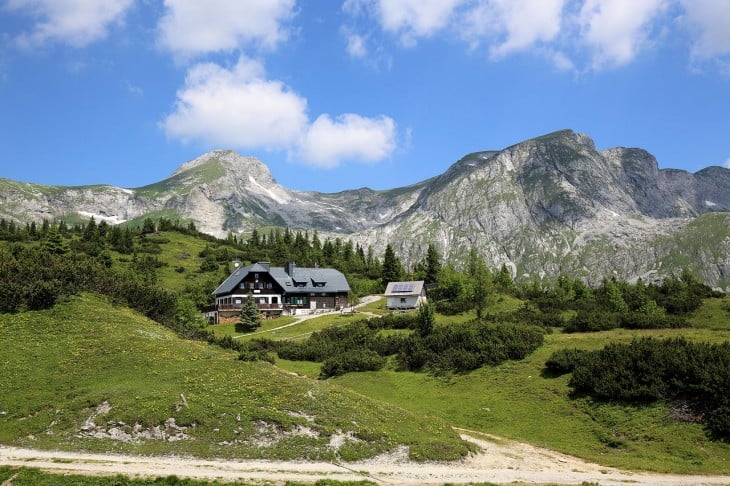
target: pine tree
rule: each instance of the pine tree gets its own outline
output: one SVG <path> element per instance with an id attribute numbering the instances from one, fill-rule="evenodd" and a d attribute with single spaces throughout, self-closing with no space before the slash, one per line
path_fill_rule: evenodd
<path id="1" fill-rule="evenodd" d="M 141 233 L 143 234 L 147 234 L 154 233 L 156 229 L 154 221 L 150 218 L 148 217 L 144 219 L 142 228 Z"/>
<path id="2" fill-rule="evenodd" d="M 396 256 L 390 244 L 387 244 L 384 254 L 381 276 L 381 282 L 384 288 L 390 282 L 399 281 L 403 274 L 402 266 L 399 260 Z"/>
<path id="3" fill-rule="evenodd" d="M 427 250 L 425 266 L 425 279 L 426 283 L 437 284 L 439 280 L 439 276 L 441 272 L 441 256 L 433 243 L 430 243 Z"/>
<path id="4" fill-rule="evenodd" d="M 418 333 L 422 336 L 426 336 L 430 334 L 433 330 L 435 324 L 434 309 L 434 305 L 428 302 L 424 302 L 419 306 L 418 313 Z"/>
<path id="5" fill-rule="evenodd" d="M 248 243 L 251 246 L 255 248 L 259 248 L 261 242 L 259 236 L 258 231 L 254 228 L 252 231 L 252 233 Z"/>
<path id="6" fill-rule="evenodd" d="M 236 330 L 239 332 L 252 332 L 261 326 L 261 321 L 260 312 L 258 306 L 254 300 L 253 296 L 249 294 L 243 303 L 241 316 L 239 321 L 236 326 Z"/>
<path id="7" fill-rule="evenodd" d="M 493 291 L 493 283 L 491 275 L 483 259 L 473 248 L 470 252 L 468 266 L 470 276 L 472 280 L 473 296 L 474 306 L 476 310 L 477 318 L 481 319 L 484 315 L 485 310 L 488 304 L 488 297 Z"/>
<path id="8" fill-rule="evenodd" d="M 55 227 L 53 227 L 47 231 L 46 236 L 41 243 L 41 247 L 46 251 L 52 254 L 61 255 L 65 254 L 68 250 L 68 249 L 60 234 Z"/>
<path id="9" fill-rule="evenodd" d="M 622 313 L 628 312 L 629 308 L 624 299 L 621 290 L 616 282 L 612 280 L 607 280 L 603 282 L 607 306 L 609 311 L 613 312 Z"/>

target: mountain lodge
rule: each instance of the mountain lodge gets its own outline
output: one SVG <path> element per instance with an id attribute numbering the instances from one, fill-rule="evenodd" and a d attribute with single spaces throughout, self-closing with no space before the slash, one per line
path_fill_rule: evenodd
<path id="1" fill-rule="evenodd" d="M 268 317 L 311 313 L 320 310 L 338 310 L 347 305 L 350 288 L 346 278 L 340 271 L 328 268 L 299 268 L 291 261 L 283 267 L 271 267 L 268 262 L 258 262 L 235 270 L 232 274 L 213 291 L 215 298 L 215 307 L 205 314 L 213 323 L 228 322 L 239 319 L 244 301 L 250 295 L 258 305 L 260 312 Z"/>

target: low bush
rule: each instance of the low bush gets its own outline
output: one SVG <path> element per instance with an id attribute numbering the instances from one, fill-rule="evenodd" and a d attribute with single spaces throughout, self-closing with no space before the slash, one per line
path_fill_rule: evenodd
<path id="1" fill-rule="evenodd" d="M 576 392 L 588 394 L 598 399 L 643 402 L 671 399 L 686 400 L 699 410 L 705 411 L 704 418 L 705 425 L 712 436 L 730 440 L 730 343 L 716 344 L 690 342 L 682 338 L 662 340 L 641 337 L 628 344 L 611 343 L 601 350 L 586 353 L 576 362 L 570 384 Z"/>
<path id="2" fill-rule="evenodd" d="M 320 377 L 325 378 L 341 375 L 348 372 L 367 371 L 376 371 L 381 369 L 385 364 L 385 358 L 379 355 L 375 351 L 368 349 L 358 349 L 349 352 L 345 352 L 329 358 L 325 360 L 321 368 Z"/>
<path id="3" fill-rule="evenodd" d="M 557 374 L 563 374 L 572 372 L 586 357 L 589 352 L 584 350 L 574 348 L 572 349 L 561 349 L 551 354 L 545 364 L 546 369 L 551 372 Z"/>
<path id="4" fill-rule="evenodd" d="M 540 327 L 509 323 L 493 324 L 477 320 L 469 323 L 449 326 L 437 326 L 430 334 L 423 336 L 415 333 L 407 337 L 402 344 L 398 357 L 399 364 L 402 369 L 409 370 L 431 369 L 435 371 L 455 371 L 460 372 L 472 370 L 487 364 L 494 365 L 509 359 L 522 359 L 543 344 L 543 331 Z"/>
<path id="5" fill-rule="evenodd" d="M 278 352 L 279 358 L 294 360 L 323 361 L 322 377 L 334 376 L 347 372 L 379 369 L 384 365 L 386 356 L 398 354 L 399 368 L 404 370 L 463 371 L 473 370 L 486 364 L 497 364 L 509 359 L 521 359 L 542 345 L 544 331 L 541 327 L 510 323 L 496 324 L 478 320 L 467 323 L 447 326 L 434 326 L 427 334 L 416 332 L 409 334 L 377 335 L 382 326 L 394 326 L 399 329 L 418 327 L 418 315 L 413 316 L 359 321 L 347 326 L 330 328 L 314 333 L 304 342 L 280 342 Z"/>
<path id="6" fill-rule="evenodd" d="M 617 315 L 611 312 L 579 310 L 575 316 L 567 323 L 564 329 L 567 333 L 582 332 L 595 332 L 613 329 L 619 327 L 619 323 Z"/>

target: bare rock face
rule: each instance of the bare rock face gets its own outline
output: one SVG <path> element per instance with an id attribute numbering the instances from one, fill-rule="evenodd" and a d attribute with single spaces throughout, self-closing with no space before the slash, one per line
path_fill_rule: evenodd
<path id="1" fill-rule="evenodd" d="M 730 170 L 713 166 L 692 174 L 685 171 L 659 168 L 654 156 L 641 149 L 620 147 L 599 151 L 589 137 L 566 130 L 529 140 L 501 150 L 468 154 L 439 176 L 408 187 L 376 191 L 365 188 L 330 194 L 290 190 L 278 184 L 262 161 L 225 150 L 213 151 L 186 163 L 165 180 L 133 190 L 109 186 L 53 187 L 0 180 L 0 218 L 28 220 L 94 216 L 114 224 L 159 215 L 193 221 L 200 230 L 220 237 L 230 232 L 247 234 L 255 227 L 275 225 L 334 233 L 372 247 L 378 255 L 389 242 L 408 266 L 422 260 L 428 243 L 433 241 L 446 258 L 462 262 L 471 248 L 476 248 L 491 266 L 507 265 L 518 278 L 553 277 L 564 272 L 593 282 L 609 276 L 654 279 L 688 267 L 713 285 L 730 290 Z"/>
<path id="2" fill-rule="evenodd" d="M 353 238 L 380 251 L 390 242 L 410 265 L 422 259 L 428 242 L 435 242 L 442 253 L 453 259 L 465 258 L 470 248 L 476 248 L 492 266 L 507 265 L 519 279 L 567 273 L 595 283 L 605 277 L 656 279 L 688 266 L 709 283 L 730 290 L 727 242 L 730 238 L 730 171 L 715 166 L 693 174 L 676 170 L 660 170 L 654 157 L 640 149 L 615 148 L 600 152 L 588 137 L 569 131 L 562 131 L 518 144 L 501 151 L 470 154 L 428 184 L 413 207 L 388 223 L 357 233 Z"/>

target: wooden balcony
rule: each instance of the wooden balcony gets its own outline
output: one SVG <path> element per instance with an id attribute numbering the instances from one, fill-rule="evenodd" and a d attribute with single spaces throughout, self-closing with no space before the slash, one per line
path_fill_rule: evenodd
<path id="1" fill-rule="evenodd" d="M 241 311 L 244 304 L 219 304 L 216 306 L 218 311 Z M 257 303 L 258 308 L 263 311 L 276 310 L 282 310 L 284 306 L 281 304 L 265 304 Z"/>

